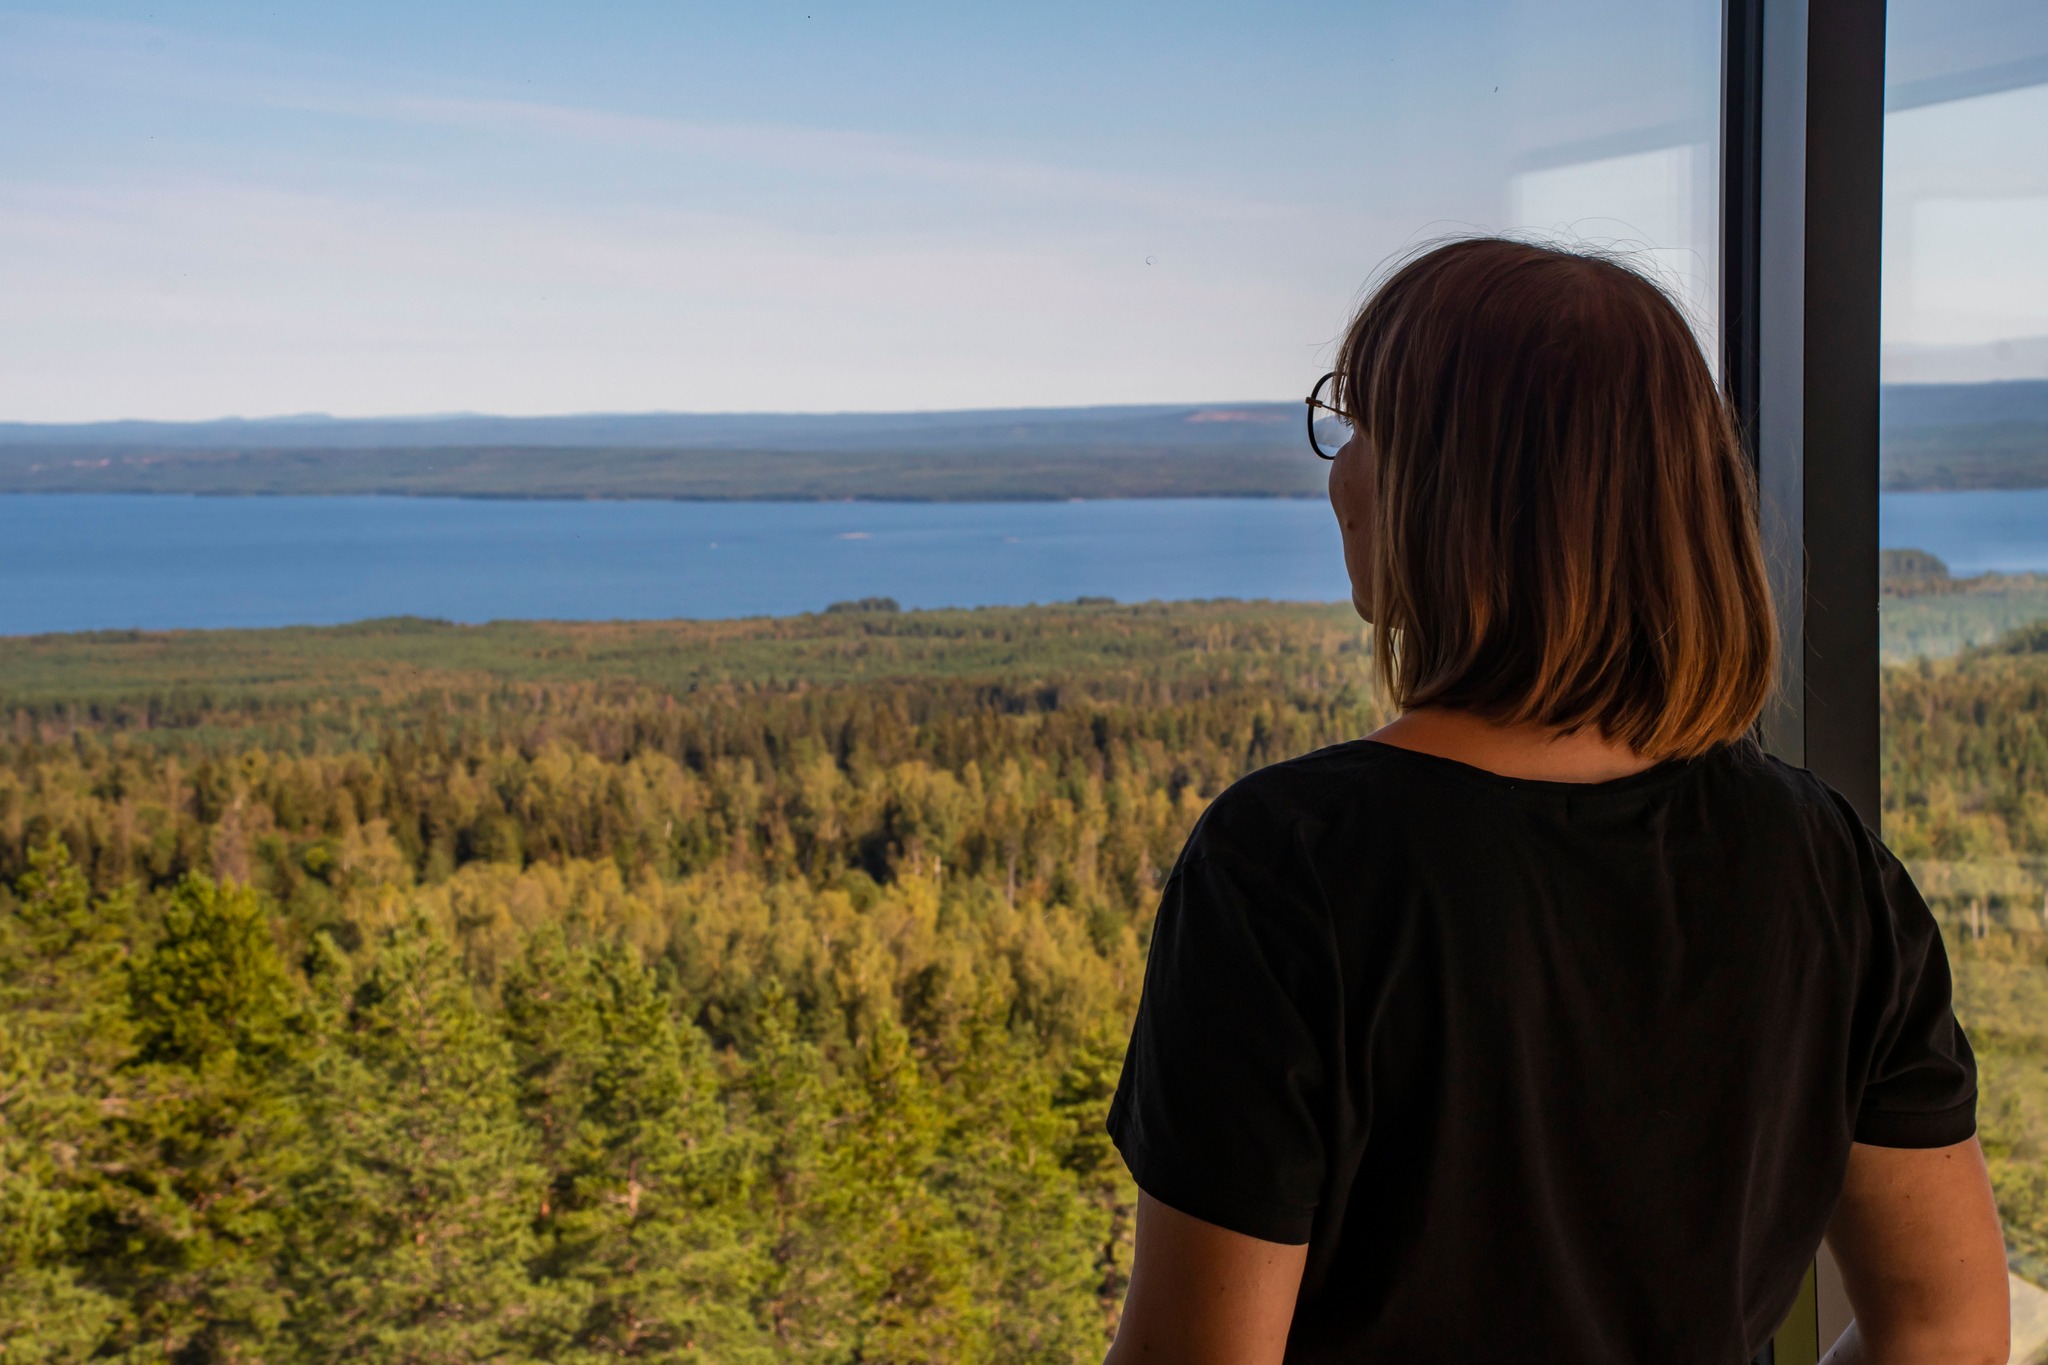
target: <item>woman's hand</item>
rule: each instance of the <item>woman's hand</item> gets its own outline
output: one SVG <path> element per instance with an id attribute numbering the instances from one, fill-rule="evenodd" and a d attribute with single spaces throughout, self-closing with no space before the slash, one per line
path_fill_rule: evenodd
<path id="1" fill-rule="evenodd" d="M 1135 1260 L 1124 1312 L 1105 1365 L 1278 1365 L 1284 1352 L 1306 1258 L 1307 1246 L 1267 1242 L 1221 1228 L 1170 1208 L 1141 1192 L 1137 1207 Z"/>
<path id="2" fill-rule="evenodd" d="M 1936 1149 L 1897 1149 L 1854 1144 L 1845 1186 L 1827 1235 L 1857 1320 L 1826 1357 L 1825 1365 L 2005 1365 L 2010 1351 L 2009 1289 L 2002 1233 L 1979 1143 L 1975 1140 Z"/>

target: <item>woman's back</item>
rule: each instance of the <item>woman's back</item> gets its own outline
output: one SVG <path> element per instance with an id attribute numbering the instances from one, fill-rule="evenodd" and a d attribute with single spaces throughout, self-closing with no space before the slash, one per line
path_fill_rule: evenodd
<path id="1" fill-rule="evenodd" d="M 1133 1279 L 1111 1359 L 1217 1365 L 1297 1361 L 1737 1362 L 1763 1344 L 1826 1232 L 1874 1361 L 1983 1365 L 2005 1357 L 2003 1246 L 1974 1129 L 1974 1076 L 1934 923 L 1901 868 L 1836 796 L 1808 775 L 1761 756 L 1750 737 L 1772 689 L 1778 640 L 1759 541 L 1754 471 L 1691 329 L 1655 285 L 1613 262 L 1494 238 L 1439 246 L 1400 267 L 1365 302 L 1310 402 L 1309 440 L 1326 460 L 1354 603 L 1371 629 L 1370 667 L 1399 716 L 1375 735 L 1252 775 L 1222 795 L 1198 825 L 1165 891 L 1111 1128 L 1141 1189 Z"/>
<path id="2" fill-rule="evenodd" d="M 1288 1349 L 1289 1360 L 1737 1361 L 1758 1347 L 1785 1314 L 1837 1200 L 1852 1141 L 1927 1148 L 1966 1140 L 1974 1130 L 1974 1068 L 1950 1011 L 1945 961 L 1932 920 L 1896 863 L 1824 785 L 1742 743 L 1603 783 L 1532 782 L 1365 740 L 1262 770 L 1220 797 L 1195 831 L 1162 899 L 1141 1012 L 1110 1125 L 1141 1188 L 1175 1210 L 1268 1242 L 1309 1243 Z"/>

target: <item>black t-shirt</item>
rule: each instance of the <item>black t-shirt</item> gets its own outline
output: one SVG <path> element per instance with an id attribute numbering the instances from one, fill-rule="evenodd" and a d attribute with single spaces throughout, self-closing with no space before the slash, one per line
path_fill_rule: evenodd
<path id="1" fill-rule="evenodd" d="M 1825 784 L 1744 744 L 1602 784 L 1512 780 L 1446 760 L 1360 740 L 1265 769 L 1232 786 L 1201 817 L 1162 895 L 1139 1013 L 1108 1125 L 1139 1186 L 1168 1207 L 1258 1238 L 1310 1248 L 1286 1357 L 1290 1362 L 1569 1361 L 1577 1365 L 1747 1361 L 1785 1318 L 1838 1197 L 1851 1143 L 1932 1148 L 1974 1133 L 1975 1063 L 1953 1011 L 1939 930 L 1901 865 Z"/>

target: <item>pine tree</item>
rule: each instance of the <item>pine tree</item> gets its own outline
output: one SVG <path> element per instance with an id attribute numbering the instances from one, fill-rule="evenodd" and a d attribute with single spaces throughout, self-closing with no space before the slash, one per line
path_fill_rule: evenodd
<path id="1" fill-rule="evenodd" d="M 1109 1346 L 1104 1313 L 1097 1291 L 1104 1279 L 1100 1261 L 1112 1238 L 1112 1213 L 1100 1196 L 1101 1169 L 1087 1170 L 1088 1151 L 1076 1141 L 1077 1114 L 1059 1102 L 1062 1077 L 1048 1065 L 1038 1040 L 1009 1031 L 991 998 L 969 1019 L 943 1084 L 948 1122 L 942 1165 L 934 1180 L 940 1200 L 962 1221 L 987 1272 L 977 1285 L 977 1297 L 991 1307 L 992 1358 L 1007 1362 L 1062 1362 L 1097 1359 Z M 1094 1111 L 1092 1127 L 1100 1133 L 1105 1110 Z M 1122 1171 L 1112 1147 L 1109 1160 Z M 1084 1100 L 1074 1108 L 1095 1108 Z"/>
<path id="2" fill-rule="evenodd" d="M 740 1032 L 746 1061 L 734 1087 L 739 1130 L 749 1138 L 757 1177 L 751 1185 L 754 1223 L 767 1245 L 768 1264 L 759 1297 L 759 1312 L 781 1360 L 830 1365 L 855 1359 L 858 1294 L 846 1265 L 847 1247 L 824 1215 L 836 1192 L 829 1160 L 832 1139 L 849 1093 L 834 1075 L 824 1050 L 808 1035 L 796 1004 L 775 978 L 764 981 Z"/>
<path id="3" fill-rule="evenodd" d="M 295 1302 L 287 1332 L 300 1360 L 398 1362 L 516 1359 L 521 1341 L 557 1332 L 555 1305 L 528 1280 L 537 1245 L 530 1228 L 542 1205 L 542 1173 L 517 1110 L 510 1052 L 462 978 L 452 952 L 423 922 L 412 921 L 388 933 L 353 979 L 331 982 L 317 1025 L 320 1042 L 301 1081 L 307 1102 L 308 1160 L 293 1185 L 294 1213 L 282 1265 Z"/>
<path id="4" fill-rule="evenodd" d="M 933 1182 L 946 1132 L 945 1102 L 921 1072 L 902 1025 L 885 1015 L 871 1022 L 859 1053 L 859 1089 L 845 1139 L 830 1152 L 818 1214 L 844 1248 L 844 1271 L 855 1288 L 858 1361 L 880 1365 L 916 1365 L 944 1361 L 980 1361 L 990 1359 L 993 1304 L 974 1294 L 979 1273 L 974 1240 Z"/>
<path id="5" fill-rule="evenodd" d="M 299 1151 L 294 1061 L 303 1043 L 298 993 L 271 937 L 269 910 L 254 891 L 191 874 L 174 887 L 164 908 L 158 940 L 130 962 L 128 995 L 134 1042 L 131 1094 L 117 1128 L 129 1153 L 97 1254 L 110 1278 L 123 1283 L 134 1313 L 133 1342 L 183 1362 L 258 1359 L 287 1310 L 274 1270 L 284 1211 L 284 1182 Z"/>
<path id="6" fill-rule="evenodd" d="M 1136 1188 L 1106 1129 L 1107 1114 L 1120 1076 L 1125 1049 L 1121 1035 L 1101 1027 L 1083 1038 L 1061 1073 L 1052 1103 L 1063 1130 L 1059 1148 L 1060 1163 L 1075 1174 L 1083 1195 L 1099 1213 L 1100 1242 L 1095 1252 L 1096 1296 L 1106 1336 L 1113 1334 L 1124 1301 L 1134 1247 Z"/>
<path id="7" fill-rule="evenodd" d="M 123 1100 L 120 1066 L 130 1051 L 121 965 L 130 906 L 125 897 L 94 901 L 66 846 L 51 837 L 33 848 L 14 903 L 0 903 L 0 1362 L 82 1361 L 116 1334 L 122 1307 L 119 1300 L 89 1278 L 82 1251 L 104 1202 L 103 1173 L 111 1160 L 105 1114 Z"/>
<path id="8" fill-rule="evenodd" d="M 505 987 L 507 1023 L 521 1066 L 522 1106 L 540 1131 L 551 1174 L 544 1273 L 567 1289 L 581 1313 L 561 1358 L 735 1361 L 767 1358 L 767 1339 L 751 1313 L 760 1252 L 745 1236 L 747 1154 L 729 1132 L 708 1044 L 695 1028 L 678 1022 L 649 970 L 627 949 L 568 950 L 557 933 L 543 932 Z"/>

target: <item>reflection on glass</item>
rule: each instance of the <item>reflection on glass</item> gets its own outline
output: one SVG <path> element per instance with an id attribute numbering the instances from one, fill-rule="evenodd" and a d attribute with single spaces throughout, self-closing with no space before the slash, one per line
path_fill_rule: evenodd
<path id="1" fill-rule="evenodd" d="M 1457 22 L 1417 7 L 1394 19 L 1386 9 L 1367 21 L 1366 50 L 1379 54 L 1386 77 L 1366 90 L 1355 121 L 1365 173 L 1354 185 L 1369 254 L 1353 253 L 1365 267 L 1434 237 L 1475 230 L 1503 231 L 1620 253 L 1664 283 L 1682 302 L 1713 355 L 1718 283 L 1719 6 L 1689 2 L 1630 5 L 1597 0 L 1560 6 L 1514 3 L 1468 7 Z"/>
<path id="2" fill-rule="evenodd" d="M 1977 1047 L 1981 1069 L 1980 1129 L 2008 1235 L 2014 1283 L 2014 1362 L 2048 1356 L 2048 1086 L 2048 491 L 2048 135 L 2048 6 L 1992 0 L 1895 0 L 1890 9 L 1886 137 L 1884 328 L 1885 837 L 1907 862 L 1945 926 L 1960 1013 Z"/>
<path id="3" fill-rule="evenodd" d="M 321 11 L 238 33 L 10 18 L 0 44 L 0 122 L 22 133 L 0 152 L 0 359 L 17 382 L 14 421 L 280 413 L 898 410 L 1127 402 L 1298 401 L 1341 323 L 1344 302 L 1393 255 L 1446 233 L 1521 229 L 1634 251 L 1711 319 L 1720 7 L 1705 0 L 1466 0 L 1459 4 L 1096 5 L 1052 0 L 1025 8 L 892 7 L 893 13 L 670 9 L 599 25 L 570 10 L 525 12 L 490 41 L 461 45 L 380 12 L 349 21 Z"/>
<path id="4" fill-rule="evenodd" d="M 28 1213 L 0 1231 L 0 1358 L 639 1358 L 1099 1361 L 1126 1285 L 1134 1192 L 1102 1130 L 1161 880 L 1205 802 L 1246 769 L 1373 728 L 1349 606 L 1216 601 L 1129 610 L 1105 597 L 1344 597 L 1330 513 L 1309 501 L 1118 500 L 1139 450 L 1196 492 L 1269 429 L 1302 493 L 1322 477 L 1301 407 L 1361 286 L 1400 255 L 1448 235 L 1505 230 L 1620 251 L 1665 281 L 1712 340 L 1721 0 L 1527 0 L 830 6 L 160 6 L 122 21 L 0 13 L 0 422 L 329 414 L 695 413 L 668 431 L 747 504 L 656 502 L 596 418 L 530 441 L 436 417 L 340 463 L 419 475 L 422 451 L 521 448 L 476 500 L 120 496 L 0 513 L 0 632 L 372 620 L 341 629 L 0 642 L 0 1206 Z M 967 498 L 915 462 L 851 490 L 817 433 L 910 454 L 976 455 Z M 956 437 L 933 411 L 1137 403 L 1119 419 L 1014 414 Z M 1066 604 L 933 626 L 898 607 L 1056 599 Z M 988 479 L 1050 468 L 1063 501 L 995 503 Z M 265 423 L 265 448 L 326 449 L 337 423 Z M 65 455 L 45 472 L 109 469 L 112 457 Z"/>

